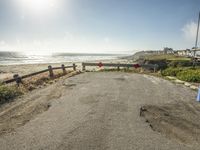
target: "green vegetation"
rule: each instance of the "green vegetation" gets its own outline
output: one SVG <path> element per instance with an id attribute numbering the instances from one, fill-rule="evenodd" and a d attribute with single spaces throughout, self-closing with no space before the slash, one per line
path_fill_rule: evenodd
<path id="1" fill-rule="evenodd" d="M 170 67 L 166 69 L 161 72 L 162 75 L 165 76 L 177 76 L 178 73 L 184 70 L 184 68 L 176 68 Z"/>
<path id="2" fill-rule="evenodd" d="M 189 82 L 196 82 L 200 83 L 200 68 L 184 67 L 174 67 L 176 68 L 171 67 L 169 68 L 168 68 L 162 71 L 161 74 L 164 76 L 174 76 L 181 80 Z"/>
<path id="3" fill-rule="evenodd" d="M 173 55 L 174 54 L 160 54 L 158 55 L 146 55 L 144 58 L 147 60 L 159 60 L 174 61 L 190 61 L 191 59 L 186 57 Z"/>
<path id="4" fill-rule="evenodd" d="M 194 68 L 192 67 L 193 63 L 192 64 L 191 58 L 181 56 L 177 56 L 172 54 L 157 54 L 159 55 L 154 54 L 152 55 L 146 55 L 144 58 L 145 62 L 151 64 L 158 64 L 160 68 L 161 70 L 162 68 L 161 75 L 164 76 L 173 76 L 181 80 L 189 82 L 196 82 L 200 83 L 200 68 L 198 67 Z"/>
<path id="5" fill-rule="evenodd" d="M 193 65 L 192 61 L 190 60 L 172 60 L 174 61 L 170 61 L 168 64 L 168 67 L 188 67 Z"/>
<path id="6" fill-rule="evenodd" d="M 39 75 L 28 78 L 23 80 L 19 87 L 16 85 L 5 85 L 1 83 L 0 84 L 0 104 L 2 104 L 14 99 L 19 96 L 35 89 L 40 88 L 47 85 L 47 84 L 51 84 L 57 81 L 56 80 L 56 79 L 61 77 L 67 74 L 63 74 L 63 72 L 57 71 L 56 72 L 55 70 L 54 75 L 55 75 L 53 79 L 51 79 L 48 77 L 48 73 L 44 73 Z M 68 74 L 72 72 L 70 71 L 66 72 L 68 73 Z M 75 74 L 77 74 L 76 72 Z"/>
<path id="7" fill-rule="evenodd" d="M 143 59 L 145 63 L 151 64 L 155 64 L 159 65 L 159 68 L 163 70 L 164 69 L 168 68 L 169 67 L 188 67 L 192 66 L 192 63 L 191 58 L 180 56 L 175 55 L 171 54 L 157 54 L 152 55 L 147 55 L 142 58 Z"/>
<path id="8" fill-rule="evenodd" d="M 180 72 L 177 74 L 177 78 L 184 81 L 193 82 L 198 82 L 199 84 L 200 80 L 200 69 L 187 69 L 189 70 L 184 70 Z"/>
<path id="9" fill-rule="evenodd" d="M 0 85 L 0 104 L 4 103 L 17 97 L 18 96 L 22 95 L 23 93 L 21 89 L 15 86 L 12 86 Z"/>

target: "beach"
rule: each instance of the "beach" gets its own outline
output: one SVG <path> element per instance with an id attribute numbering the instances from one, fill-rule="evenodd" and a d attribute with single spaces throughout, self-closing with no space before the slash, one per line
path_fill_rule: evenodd
<path id="1" fill-rule="evenodd" d="M 121 63 L 125 62 L 126 64 L 126 59 L 122 59 L 122 57 L 127 56 L 123 54 L 107 54 L 85 53 L 50 53 L 45 55 L 39 54 L 33 54 L 21 52 L 12 52 L 6 51 L 4 52 L 0 52 L 0 81 L 12 78 L 14 74 L 24 75 L 43 70 L 48 68 L 49 64 L 53 67 L 59 67 L 63 64 L 66 66 L 70 66 L 74 63 L 76 64 L 78 69 L 80 70 L 81 68 L 81 63 L 84 62 L 106 62 Z"/>
<path id="2" fill-rule="evenodd" d="M 80 70 L 82 69 L 82 62 L 60 62 L 60 63 L 42 63 L 34 64 L 26 64 L 8 65 L 0 65 L 0 81 L 13 78 L 14 73 L 15 74 L 24 75 L 39 71 L 49 68 L 48 67 L 50 64 L 53 67 L 60 67 L 63 63 L 66 66 L 70 66 L 74 63 L 77 65 L 77 69 Z M 102 60 L 91 61 L 89 60 L 83 62 L 95 62 L 112 63 L 128 63 L 131 61 L 129 60 L 123 59 L 117 58 L 119 59 Z M 98 67 L 87 67 L 87 69 L 98 69 Z"/>

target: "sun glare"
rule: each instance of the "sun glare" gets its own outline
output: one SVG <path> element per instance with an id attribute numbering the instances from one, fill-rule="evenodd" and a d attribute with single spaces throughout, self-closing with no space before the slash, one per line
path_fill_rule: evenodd
<path id="1" fill-rule="evenodd" d="M 45 13 L 54 9 L 56 6 L 58 2 L 58 0 L 18 0 L 18 4 L 24 9 L 27 11 L 29 11 L 33 13 Z"/>

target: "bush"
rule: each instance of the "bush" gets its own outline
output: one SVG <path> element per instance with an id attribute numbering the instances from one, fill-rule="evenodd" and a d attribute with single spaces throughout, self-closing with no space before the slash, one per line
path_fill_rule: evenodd
<path id="1" fill-rule="evenodd" d="M 169 67 L 171 68 L 168 68 L 162 71 L 161 74 L 164 76 L 177 76 L 178 73 L 184 70 L 183 68 L 175 68 Z"/>
<path id="2" fill-rule="evenodd" d="M 159 69 L 166 69 L 167 67 L 167 61 L 164 59 L 160 59 L 156 60 L 145 60 L 145 64 L 157 64 L 159 67 Z"/>
<path id="3" fill-rule="evenodd" d="M 22 95 L 23 94 L 21 90 L 14 86 L 10 86 L 0 85 L 0 104 L 4 103 L 17 97 L 18 96 Z"/>
<path id="4" fill-rule="evenodd" d="M 200 82 L 200 69 L 198 68 L 175 68 L 169 67 L 171 68 L 168 68 L 162 71 L 161 74 L 164 76 L 176 76 L 178 79 L 189 82 Z"/>
<path id="5" fill-rule="evenodd" d="M 200 70 L 198 69 L 195 69 L 191 70 L 186 70 L 182 71 L 177 74 L 177 78 L 184 81 L 191 82 L 200 82 Z"/>
<path id="6" fill-rule="evenodd" d="M 167 65 L 170 67 L 188 67 L 193 65 L 192 61 L 186 60 L 177 60 L 179 61 L 175 60 L 173 61 L 172 61 Z"/>

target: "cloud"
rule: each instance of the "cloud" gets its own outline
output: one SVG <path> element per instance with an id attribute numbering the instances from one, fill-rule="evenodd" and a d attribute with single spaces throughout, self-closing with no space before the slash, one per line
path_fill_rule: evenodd
<path id="1" fill-rule="evenodd" d="M 184 38 L 188 41 L 195 41 L 197 28 L 197 23 L 196 23 L 192 21 L 184 25 L 182 29 L 181 29 L 183 33 Z"/>

